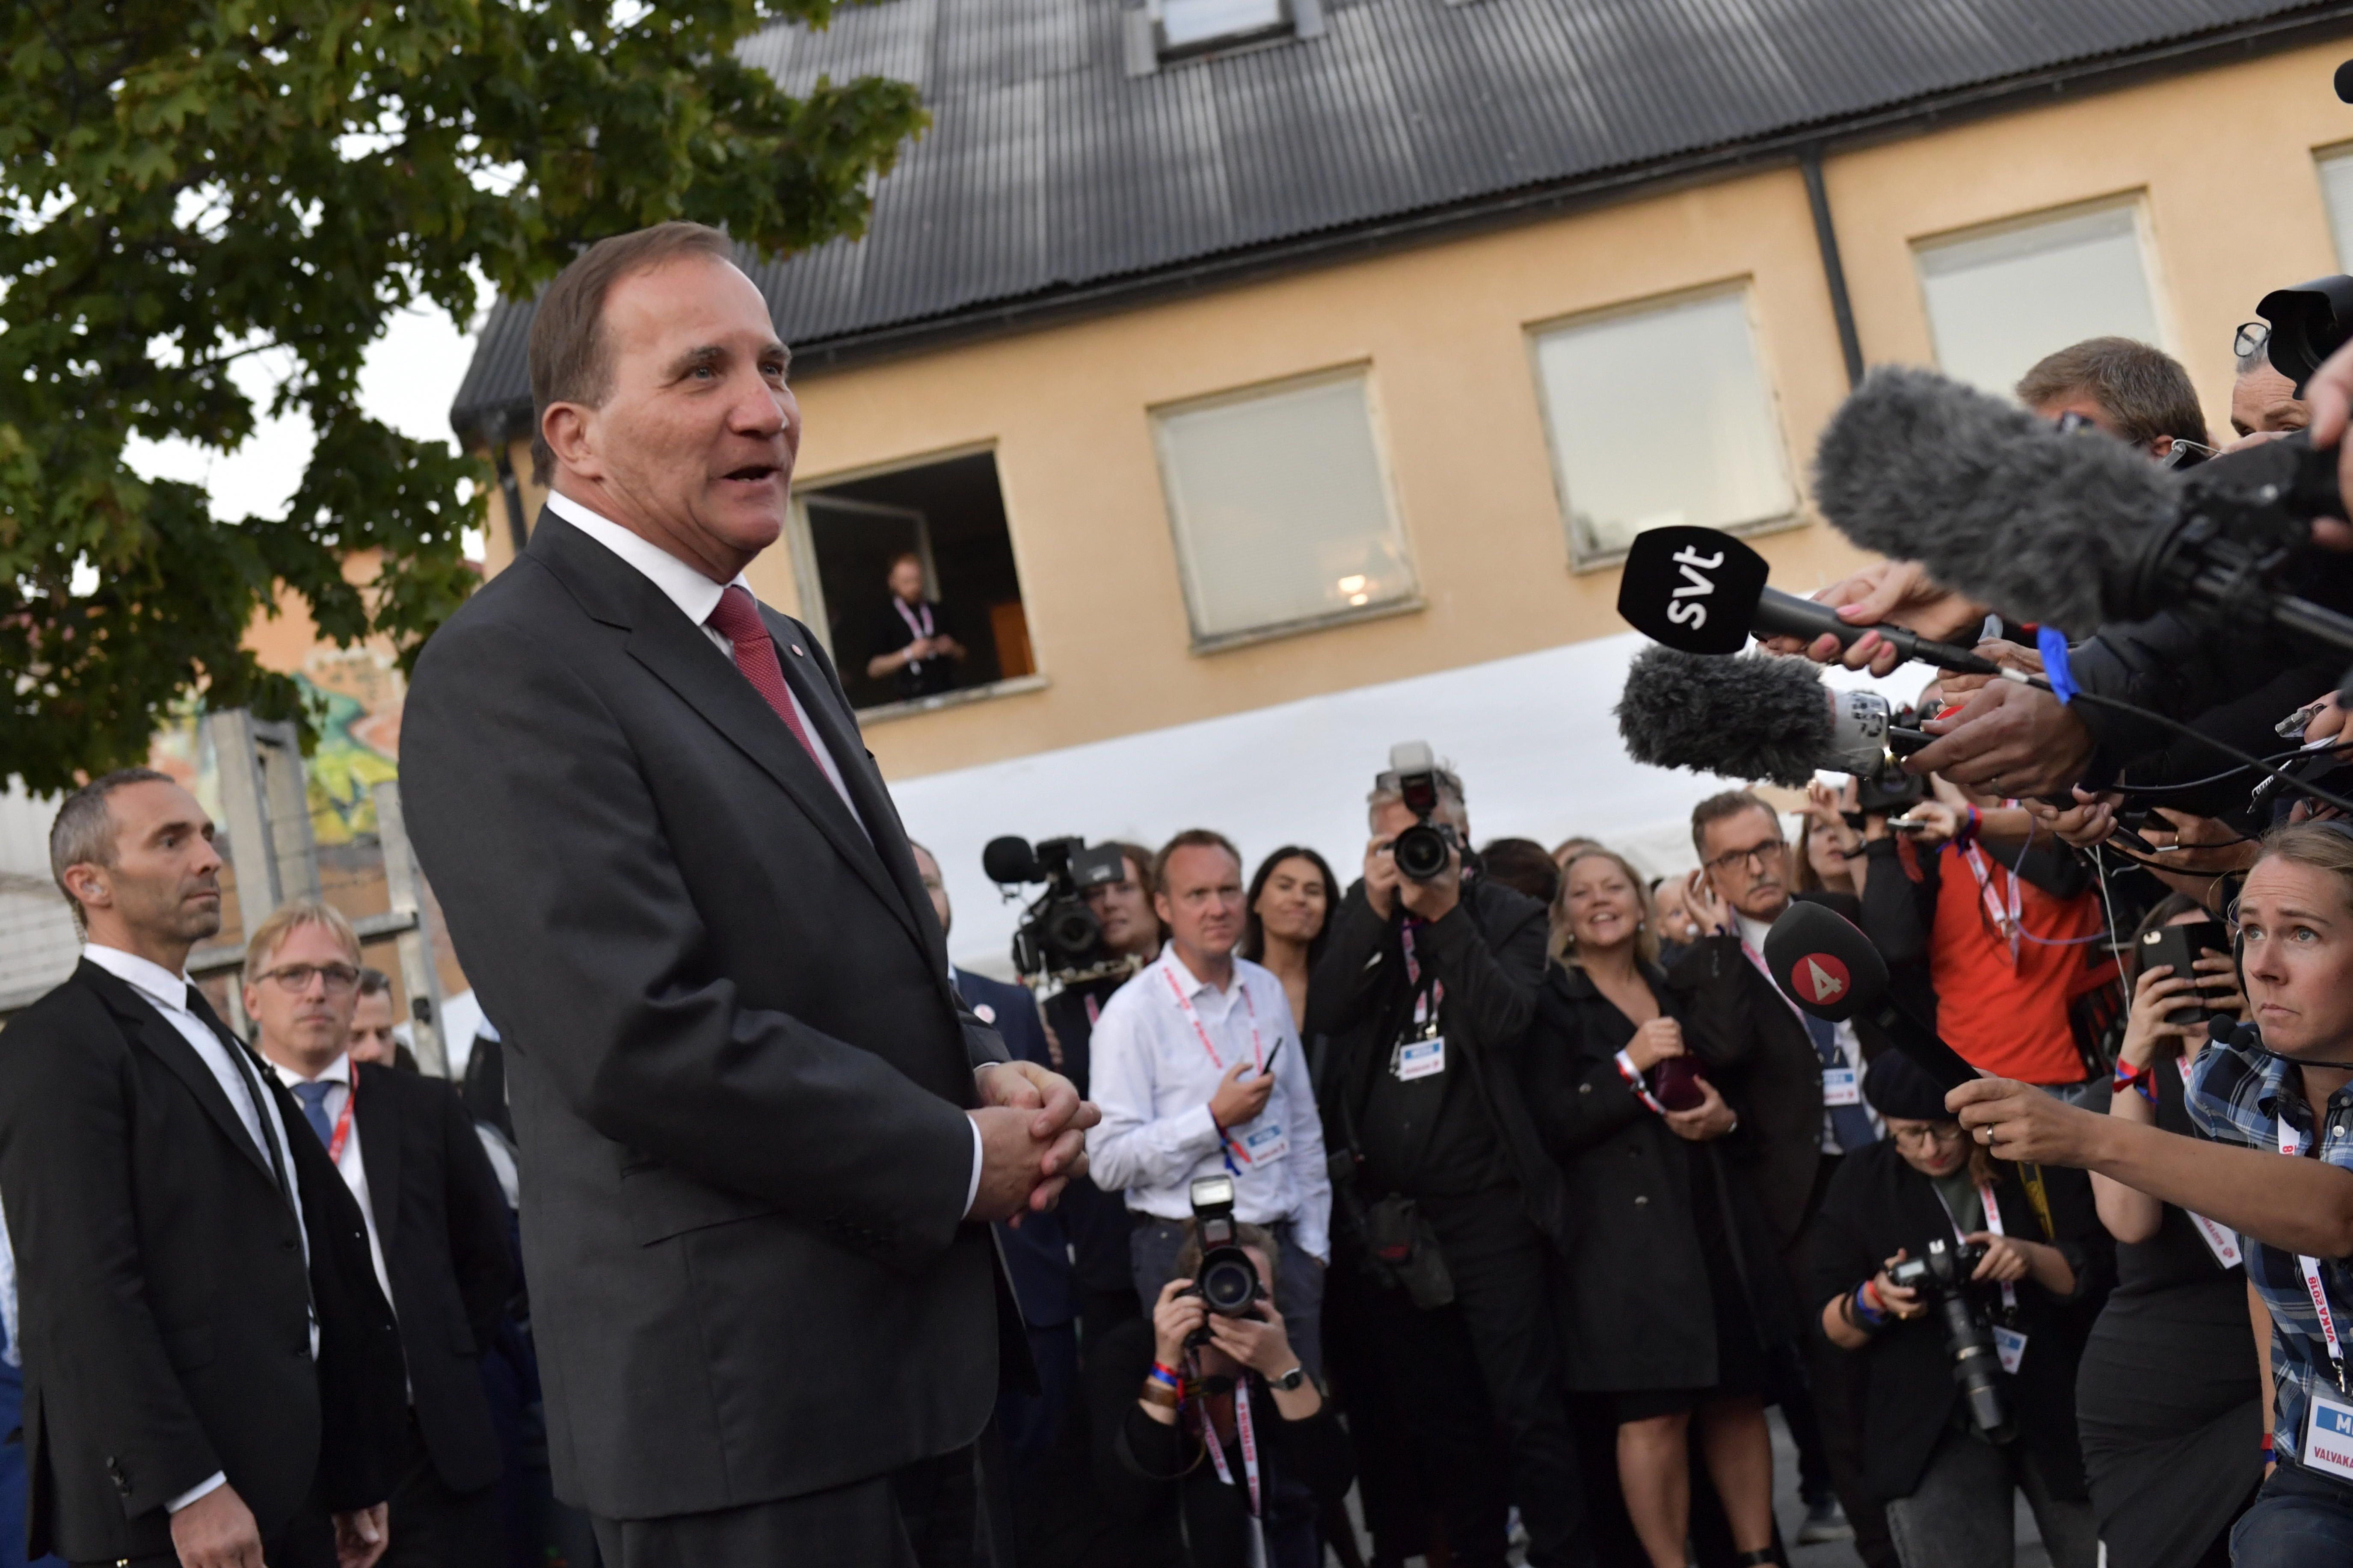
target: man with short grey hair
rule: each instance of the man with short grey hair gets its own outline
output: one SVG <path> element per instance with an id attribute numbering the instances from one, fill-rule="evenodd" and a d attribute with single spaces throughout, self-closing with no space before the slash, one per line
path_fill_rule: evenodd
<path id="1" fill-rule="evenodd" d="M 31 1489 L 30 1548 L 81 1563 L 176 1563 L 189 1568 L 365 1566 L 385 1548 L 385 1423 L 399 1409 L 401 1362 L 389 1311 L 373 1274 L 359 1212 L 313 1139 L 290 1098 L 221 1022 L 185 971 L 192 945 L 219 930 L 221 897 L 212 825 L 189 792 L 158 772 L 135 768 L 102 777 L 67 798 L 51 832 L 52 868 L 89 940 L 76 973 L 11 1023 L 0 1058 L 0 1189 L 18 1272 L 26 1384 L 25 1451 Z"/>

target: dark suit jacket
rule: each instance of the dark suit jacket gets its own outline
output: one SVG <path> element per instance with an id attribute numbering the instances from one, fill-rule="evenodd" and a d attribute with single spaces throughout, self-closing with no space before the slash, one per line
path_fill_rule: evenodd
<path id="1" fill-rule="evenodd" d="M 301 1237 L 269 1164 L 204 1060 L 172 1024 L 123 982 L 89 962 L 0 1033 L 0 1187 L 19 1269 L 31 1549 L 84 1562 L 171 1553 L 166 1501 L 223 1470 L 269 1541 L 282 1531 L 320 1479 L 331 1508 L 347 1510 L 385 1500 L 390 1489 L 382 1469 L 402 1405 L 399 1352 L 390 1312 L 375 1280 L 359 1209 L 314 1137 L 290 1135 L 311 1249 L 307 1281 Z M 264 1064 L 250 1058 L 290 1131 L 303 1128 L 301 1110 Z M 321 1323 L 320 1356 L 310 1357 L 308 1317 L 314 1298 Z"/>
<path id="2" fill-rule="evenodd" d="M 1060 1209 L 1042 1214 L 1029 1214 L 1018 1226 L 997 1226 L 998 1244 L 1026 1325 L 1045 1329 L 1069 1323 L 1077 1314 L 1068 1237 Z M 1037 1002 L 1029 988 L 956 969 L 951 978 L 965 1003 L 1001 1035 L 1012 1058 L 1052 1067 Z"/>
<path id="3" fill-rule="evenodd" d="M 1758 1197 L 1783 1248 L 1792 1245 L 1809 1218 L 1807 1208 L 1820 1170 L 1823 1108 L 1820 1058 L 1791 1005 L 1744 954 L 1735 935 L 1713 935 L 1692 945 L 1673 968 L 1669 982 L 1692 998 L 1686 1041 L 1745 1124 Z M 1816 897 L 1851 921 L 1856 910 L 1852 897 Z M 1873 1041 L 1864 1040 L 1866 1056 L 1876 1056 Z"/>
<path id="4" fill-rule="evenodd" d="M 973 1441 L 998 1391 L 993 1248 L 987 1226 L 963 1223 L 974 1153 L 975 1065 L 1004 1057 L 998 1037 L 963 1008 L 948 982 L 946 952 L 901 825 L 829 662 L 806 626 L 764 608 L 783 671 L 846 778 L 856 817 L 740 670 L 649 580 L 559 517 L 544 513 L 523 554 L 450 619 L 423 651 L 404 711 L 402 784 L 413 839 L 488 1014 L 500 1021 L 523 1168 L 522 1231 L 558 1494 L 596 1514 L 622 1520 L 723 1510 L 867 1479 Z"/>
<path id="5" fill-rule="evenodd" d="M 492 1342 L 514 1284 L 503 1194 L 457 1091 L 445 1082 L 370 1064 L 355 1064 L 354 1126 L 393 1296 L 417 1422 L 438 1476 L 453 1492 L 470 1492 L 496 1481 L 502 1465 L 479 1369 L 480 1352 Z"/>

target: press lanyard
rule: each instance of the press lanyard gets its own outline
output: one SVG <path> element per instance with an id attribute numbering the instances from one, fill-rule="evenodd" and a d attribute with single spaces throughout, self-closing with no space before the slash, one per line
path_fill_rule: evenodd
<path id="1" fill-rule="evenodd" d="M 1227 1068 L 1192 1002 L 1179 983 L 1172 968 L 1164 964 L 1161 970 L 1175 1000 L 1209 1057 L 1214 1067 L 1221 1075 Z M 1242 996 L 1248 1016 L 1254 1063 L 1261 1075 L 1265 1070 L 1265 1058 L 1255 1018 L 1255 1007 L 1246 982 L 1237 973 L 1234 983 Z M 1251 1156 L 1237 1137 L 1220 1127 L 1222 1157 L 1229 1173 L 1240 1176 L 1242 1166 L 1253 1163 Z"/>
<path id="2" fill-rule="evenodd" d="M 339 1164 L 351 1131 L 356 1095 L 356 1074 L 347 1087 L 346 1098 L 339 1112 L 328 1143 L 328 1149 L 331 1163 Z"/>
<path id="3" fill-rule="evenodd" d="M 1245 1374 L 1237 1377 L 1232 1395 L 1237 1439 L 1240 1448 L 1248 1488 L 1250 1513 L 1255 1522 L 1261 1514 L 1260 1468 Z M 1205 1398 L 1198 1407 L 1204 1442 L 1220 1482 L 1230 1487 L 1234 1482 Z"/>
<path id="4" fill-rule="evenodd" d="M 1996 1237 L 2004 1237 L 2006 1234 L 1993 1185 L 1988 1182 L 1978 1188 L 1984 1212 L 1985 1230 Z M 2014 1282 L 2003 1282 L 2000 1287 L 2006 1313 L 2014 1320 L 2017 1304 L 2017 1295 Z M 1967 1246 L 1967 1237 L 1957 1219 L 1947 1207 L 1947 1217 L 1955 1231 L 1957 1240 Z M 1940 1191 L 1938 1194 L 1941 1206 L 1944 1198 Z"/>
<path id="5" fill-rule="evenodd" d="M 2328 1303 L 2317 1258 L 2300 1255 L 2297 1259 L 2320 1326 L 2341 1394 L 2347 1390 L 2345 1356 L 2332 1310 Z M 2280 1152 L 2290 1157 L 2301 1157 L 2303 1147 L 2302 1136 L 2282 1117 L 2277 1126 Z"/>
<path id="6" fill-rule="evenodd" d="M 927 639 L 934 636 L 934 622 L 929 605 L 924 603 L 921 607 L 920 619 L 917 613 L 909 609 L 905 601 L 893 595 L 892 602 L 899 615 L 915 638 Z M 920 665 L 921 660 L 912 660 L 911 667 Z"/>
<path id="7" fill-rule="evenodd" d="M 1415 927 L 1409 922 L 1402 927 L 1400 932 L 1401 946 L 1409 985 L 1414 989 L 1416 1000 L 1413 1022 L 1418 1038 L 1429 1038 L 1435 1033 L 1437 1010 L 1443 1001 L 1443 982 L 1435 978 L 1426 990 L 1420 984 L 1422 971 L 1416 955 Z"/>
<path id="8" fill-rule="evenodd" d="M 1808 1021 L 1809 1016 L 1782 989 L 1772 974 L 1770 968 L 1761 954 L 1750 945 L 1744 935 L 1740 941 L 1740 949 L 1744 955 L 1766 980 L 1774 995 L 1780 999 L 1803 1026 L 1807 1026 L 1810 1037 L 1811 1033 Z M 1844 1048 L 1842 1044 L 1841 1047 L 1842 1057 Z"/>
<path id="9" fill-rule="evenodd" d="M 2241 1266 L 2243 1259 L 2236 1234 L 2214 1221 L 2194 1211 L 2184 1210 L 2198 1229 L 2218 1265 L 2226 1269 Z M 2175 1058 L 2185 1089 L 2189 1085 L 2192 1070 L 2189 1058 L 2185 1055 Z"/>
<path id="10" fill-rule="evenodd" d="M 2020 960 L 2021 923 L 2021 878 L 2005 867 L 2008 907 L 1995 890 L 1994 872 L 1980 847 L 1972 842 L 1962 853 L 1975 878 L 1984 904 L 1997 930 L 2007 937 L 2012 968 L 2016 967 Z"/>

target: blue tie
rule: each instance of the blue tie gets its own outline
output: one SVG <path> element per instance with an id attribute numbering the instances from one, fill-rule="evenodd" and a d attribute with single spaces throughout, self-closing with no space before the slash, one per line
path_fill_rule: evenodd
<path id="1" fill-rule="evenodd" d="M 332 1145 L 332 1128 L 325 1110 L 325 1098 L 330 1089 L 335 1086 L 332 1080 L 319 1080 L 290 1085 L 293 1093 L 300 1102 L 307 1121 L 323 1145 Z"/>
<path id="2" fill-rule="evenodd" d="M 1828 1106 L 1833 1133 L 1843 1152 L 1855 1152 L 1877 1141 L 1867 1110 L 1860 1104 Z M 1861 1064 L 1846 1062 L 1837 1039 L 1836 1026 L 1828 1020 L 1800 1013 L 1824 1068 L 1852 1067 L 1859 1073 Z"/>

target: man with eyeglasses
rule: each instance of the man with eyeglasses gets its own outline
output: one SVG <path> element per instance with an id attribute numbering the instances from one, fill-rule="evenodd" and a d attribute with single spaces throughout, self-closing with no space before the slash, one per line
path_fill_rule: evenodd
<path id="1" fill-rule="evenodd" d="M 364 972 L 357 936 L 342 912 L 316 900 L 295 900 L 276 910 L 252 931 L 248 946 L 242 1002 L 257 1030 L 256 1047 L 293 1097 L 307 1125 L 295 1134 L 315 1137 L 359 1205 L 376 1281 L 397 1317 L 407 1382 L 406 1411 L 397 1418 L 391 1470 L 389 1568 L 495 1568 L 507 1560 L 496 1485 L 503 1467 L 480 1369 L 480 1353 L 495 1333 L 514 1284 L 502 1191 L 460 1100 L 447 1082 L 353 1059 L 350 1038 Z"/>
<path id="2" fill-rule="evenodd" d="M 73 1563 L 213 1568 L 368 1568 L 385 1550 L 390 1417 L 401 1407 L 399 1348 L 390 1311 L 370 1268 L 361 1215 L 284 1088 L 227 1028 L 186 972 L 190 949 L 219 930 L 221 894 L 212 823 L 185 788 L 143 767 L 104 775 L 65 798 L 48 837 L 52 872 L 87 940 L 75 973 L 9 1024 L 0 1053 L 0 1183 L 20 1286 L 30 1553 L 51 1551 Z"/>
<path id="3" fill-rule="evenodd" d="M 1766 932 L 1792 900 L 1790 852 L 1778 816 L 1767 803 L 1750 792 L 1734 791 L 1709 797 L 1693 810 L 1693 837 L 1702 868 L 1686 883 L 1686 905 L 1705 932 L 1673 969 L 1670 982 L 1696 999 L 1686 1030 L 1693 1047 L 1741 1119 L 1740 1147 L 1753 1173 L 1755 1191 L 1793 1278 L 1806 1278 L 1810 1226 L 1842 1156 L 1877 1142 L 1882 1124 L 1860 1094 L 1862 1049 L 1851 1024 L 1831 1025 L 1799 1012 L 1770 981 L 1762 956 Z M 1841 1533 L 1832 1493 L 1855 1531 L 1858 1552 L 1875 1568 L 1893 1568 L 1894 1557 L 1878 1510 L 1862 1488 L 1852 1370 L 1841 1361 L 1809 1353 L 1809 1390 L 1784 1390 L 1783 1407 L 1799 1448 L 1809 1517 L 1800 1542 L 1837 1539 Z M 1852 919 L 1854 900 L 1843 895 L 1818 895 Z"/>

